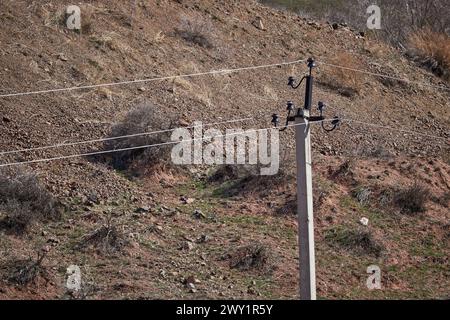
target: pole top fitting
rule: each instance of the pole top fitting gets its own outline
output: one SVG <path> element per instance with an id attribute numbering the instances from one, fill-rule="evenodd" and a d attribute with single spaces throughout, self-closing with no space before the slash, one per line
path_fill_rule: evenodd
<path id="1" fill-rule="evenodd" d="M 273 114 L 272 116 L 272 120 L 271 123 L 275 126 L 273 127 L 278 127 L 279 120 L 279 116 L 277 114 Z"/>
<path id="2" fill-rule="evenodd" d="M 313 67 L 316 67 L 316 64 L 314 58 L 310 57 L 307 61 L 308 62 L 308 66 L 311 70 Z"/>

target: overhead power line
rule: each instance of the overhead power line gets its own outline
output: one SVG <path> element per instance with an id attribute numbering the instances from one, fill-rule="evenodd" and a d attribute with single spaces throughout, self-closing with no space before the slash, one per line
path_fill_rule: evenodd
<path id="1" fill-rule="evenodd" d="M 410 79 L 391 76 L 379 73 L 376 73 L 349 67 L 339 65 L 323 62 L 322 63 L 322 64 L 328 66 L 345 70 L 357 72 L 378 77 L 390 79 L 399 81 L 409 83 L 435 88 L 437 89 L 450 91 L 450 87 L 441 86 L 437 86 L 432 84 L 428 84 L 424 82 L 410 80 Z"/>
<path id="2" fill-rule="evenodd" d="M 440 136 L 423 133 L 415 131 L 397 128 L 381 125 L 380 125 L 373 123 L 369 123 L 351 119 L 347 119 L 343 120 L 346 121 L 365 125 L 377 128 L 386 129 L 397 131 L 410 134 L 415 135 L 433 138 L 443 140 L 447 140 L 445 141 L 449 142 L 449 138 L 444 137 Z"/>
<path id="3" fill-rule="evenodd" d="M 192 129 L 198 126 L 189 126 L 187 127 L 183 127 L 161 130 L 149 132 L 145 132 L 127 135 L 118 136 L 91 140 L 72 142 L 39 147 L 8 151 L 0 152 L 0 156 L 19 153 L 26 152 L 36 151 L 40 151 L 49 149 L 79 145 L 86 144 L 109 141 L 134 137 L 150 135 L 162 133 L 171 132 L 181 128 L 186 129 Z M 248 121 L 253 119 L 252 117 L 245 118 L 225 121 L 213 123 L 202 124 L 202 126 L 208 126 L 233 123 Z"/>
<path id="4" fill-rule="evenodd" d="M 244 67 L 227 69 L 213 70 L 205 72 L 186 74 L 166 76 L 162 76 L 150 78 L 124 81 L 91 85 L 77 86 L 61 88 L 40 90 L 32 91 L 9 93 L 0 95 L 0 98 L 13 97 L 32 95 L 61 92 L 104 87 L 108 87 L 125 85 L 142 83 L 146 83 L 155 81 L 170 80 L 178 78 L 184 78 L 218 74 L 224 74 L 252 70 L 282 66 L 297 64 L 307 61 L 304 59 L 302 60 L 297 60 L 288 62 L 284 62 L 278 63 Z"/>
<path id="5" fill-rule="evenodd" d="M 154 147 L 161 146 L 176 144 L 186 142 L 191 142 L 200 140 L 211 139 L 222 137 L 240 135 L 245 134 L 251 132 L 255 132 L 268 130 L 273 128 L 264 128 L 262 129 L 255 129 L 247 130 L 244 132 L 240 132 L 228 134 L 218 135 L 206 138 L 197 138 L 179 141 L 172 141 L 163 143 L 137 146 L 126 148 L 118 149 L 106 150 L 62 156 L 17 162 L 8 163 L 0 164 L 0 168 L 4 167 L 21 165 L 39 163 L 67 159 L 113 153 L 120 152 L 143 149 Z M 419 132 L 400 129 L 392 127 L 384 126 L 379 126 L 374 124 L 346 118 L 343 119 L 339 119 L 343 122 L 352 122 L 370 126 L 380 127 L 386 129 L 397 131 L 411 133 L 409 134 L 435 138 L 441 140 L 449 140 L 443 137 L 425 134 Z M 324 120 L 318 121 L 312 123 L 317 123 L 332 122 L 334 119 L 328 119 Z M 290 124 L 285 126 L 288 128 L 293 127 L 305 124 Z"/>
<path id="6" fill-rule="evenodd" d="M 138 146 L 118 149 L 106 150 L 85 153 L 75 154 L 64 156 L 53 157 L 49 158 L 45 158 L 33 160 L 9 163 L 0 164 L 0 168 L 3 167 L 30 164 L 46 162 L 81 157 L 93 156 L 97 155 L 128 151 L 143 149 L 154 147 L 170 145 L 182 143 L 206 140 L 223 137 L 230 136 L 242 135 L 244 134 L 272 129 L 271 126 L 270 128 L 256 129 L 251 129 L 244 132 L 237 132 L 228 134 L 216 135 L 211 137 L 205 138 L 195 138 L 186 140 L 176 141 L 171 141 L 162 143 L 145 145 Z M 289 127 L 298 125 L 293 123 L 293 125 L 289 125 Z M 324 120 L 321 122 L 328 121 L 329 120 Z"/>

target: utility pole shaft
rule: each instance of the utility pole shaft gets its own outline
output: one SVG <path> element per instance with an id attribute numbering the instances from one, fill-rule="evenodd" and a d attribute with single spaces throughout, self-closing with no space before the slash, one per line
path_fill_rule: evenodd
<path id="1" fill-rule="evenodd" d="M 322 102 L 317 103 L 320 116 L 312 116 L 311 112 L 313 93 L 313 85 L 314 79 L 312 74 L 312 70 L 316 65 L 312 57 L 308 61 L 309 74 L 303 77 L 298 84 L 295 84 L 295 78 L 289 76 L 288 85 L 294 89 L 298 89 L 304 80 L 306 81 L 304 108 L 298 108 L 296 114 L 292 116 L 292 112 L 296 109 L 292 101 L 287 101 L 287 110 L 286 125 L 279 131 L 284 131 L 288 129 L 290 122 L 295 122 L 296 153 L 297 169 L 297 203 L 298 225 L 299 267 L 299 291 L 301 300 L 316 300 L 316 295 L 315 254 L 314 239 L 313 194 L 312 193 L 312 171 L 310 133 L 310 124 L 321 122 L 323 131 L 331 132 L 337 128 L 340 122 L 339 117 L 334 117 L 331 122 L 332 126 L 331 128 L 324 125 L 325 118 L 323 112 L 326 105 Z M 277 127 L 280 121 L 278 114 L 273 114 L 271 122 Z"/>
<path id="2" fill-rule="evenodd" d="M 311 148 L 310 141 L 310 130 L 308 120 L 305 119 L 309 116 L 309 110 L 303 110 L 304 117 L 296 117 L 296 148 L 297 170 L 297 202 L 298 224 L 299 265 L 300 297 L 301 300 L 316 300 L 316 295 L 315 258 L 314 239 L 312 180 Z"/>

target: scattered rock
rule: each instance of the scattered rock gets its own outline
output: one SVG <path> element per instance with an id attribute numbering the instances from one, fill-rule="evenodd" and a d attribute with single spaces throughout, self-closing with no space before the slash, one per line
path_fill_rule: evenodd
<path id="1" fill-rule="evenodd" d="M 311 21 L 307 22 L 307 24 L 314 27 L 315 29 L 320 30 L 321 28 L 321 26 L 318 22 L 314 21 Z"/>
<path id="2" fill-rule="evenodd" d="M 163 227 L 158 225 L 151 225 L 148 229 L 149 231 L 154 233 L 161 234 L 163 233 Z"/>
<path id="3" fill-rule="evenodd" d="M 151 208 L 150 210 L 150 207 L 146 206 L 144 206 L 137 208 L 135 211 L 135 213 L 146 213 L 150 212 Z"/>
<path id="4" fill-rule="evenodd" d="M 189 276 L 183 280 L 183 282 L 190 291 L 192 293 L 193 293 L 197 292 L 195 284 L 197 284 L 201 283 L 200 280 L 197 279 L 193 276 Z"/>
<path id="5" fill-rule="evenodd" d="M 188 282 L 187 287 L 191 293 L 196 293 L 197 291 L 195 285 L 193 283 L 189 283 Z"/>
<path id="6" fill-rule="evenodd" d="M 179 126 L 185 127 L 190 126 L 190 123 L 188 121 L 181 119 L 178 121 Z"/>
<path id="7" fill-rule="evenodd" d="M 210 237 L 207 235 L 204 234 L 200 236 L 196 241 L 198 243 L 205 243 L 209 241 L 210 241 Z"/>
<path id="8" fill-rule="evenodd" d="M 58 59 L 61 59 L 59 60 L 66 62 L 64 61 L 68 61 L 68 58 L 62 53 L 58 55 Z"/>
<path id="9" fill-rule="evenodd" d="M 189 241 L 186 241 L 182 243 L 180 247 L 180 250 L 190 251 L 194 249 L 194 247 L 195 247 L 193 243 Z"/>
<path id="10" fill-rule="evenodd" d="M 195 199 L 182 196 L 180 199 L 183 204 L 190 204 L 194 202 L 195 200 Z"/>
<path id="11" fill-rule="evenodd" d="M 206 218 L 205 214 L 202 214 L 204 213 L 200 210 L 196 209 L 193 214 L 194 218 L 198 219 L 202 219 Z"/>
<path id="12" fill-rule="evenodd" d="M 360 223 L 365 226 L 368 226 L 369 222 L 369 219 L 364 217 L 360 219 Z"/>
<path id="13" fill-rule="evenodd" d="M 266 30 L 265 28 L 261 17 L 257 16 L 253 22 L 252 21 L 252 25 L 256 27 L 257 29 L 265 31 Z"/>
<path id="14" fill-rule="evenodd" d="M 59 243 L 60 242 L 57 238 L 53 237 L 50 237 L 47 241 L 47 243 L 54 245 Z"/>

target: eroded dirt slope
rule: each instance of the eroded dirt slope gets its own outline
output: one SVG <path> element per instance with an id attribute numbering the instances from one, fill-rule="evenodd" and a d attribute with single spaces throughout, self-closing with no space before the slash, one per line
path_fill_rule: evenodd
<path id="1" fill-rule="evenodd" d="M 318 61 L 315 105 L 320 99 L 330 106 L 327 113 L 378 125 L 428 134 L 424 136 L 344 121 L 340 129 L 329 135 L 313 127 L 313 142 L 315 166 L 318 285 L 319 296 L 325 298 L 443 298 L 449 296 L 449 238 L 448 219 L 449 165 L 448 161 L 449 91 L 433 88 L 445 84 L 438 78 L 409 61 L 394 50 L 354 30 L 342 27 L 335 31 L 325 22 L 308 21 L 291 13 L 272 9 L 251 1 L 93 1 L 81 4 L 83 28 L 80 34 L 67 30 L 61 20 L 68 1 L 2 1 L 0 5 L 0 94 L 95 84 L 293 61 L 314 56 Z M 84 298 L 295 298 L 297 294 L 296 219 L 291 213 L 295 182 L 292 177 L 260 189 L 257 182 L 248 181 L 236 192 L 241 176 L 224 183 L 208 181 L 204 167 L 191 175 L 160 167 L 138 179 L 132 179 L 102 163 L 83 158 L 74 159 L 31 165 L 25 168 L 37 173 L 47 188 L 65 204 L 67 209 L 61 221 L 37 225 L 25 236 L 0 234 L 1 263 L 36 255 L 43 246 L 49 251 L 44 264 L 48 274 L 27 287 L 10 283 L 8 268 L 1 268 L 0 298 L 67 298 L 64 285 L 66 269 L 71 264 L 80 265 L 84 279 Z M 272 113 L 284 113 L 286 100 L 293 100 L 301 106 L 302 94 L 286 87 L 287 76 L 306 73 L 304 63 L 242 72 L 64 92 L 0 98 L 0 150 L 13 150 L 104 137 L 110 132 L 111 125 L 121 120 L 129 109 L 142 102 L 149 102 L 187 123 L 197 120 L 212 122 L 253 116 L 243 127 L 269 127 Z M 396 207 L 379 205 L 383 191 L 409 185 L 419 180 L 429 187 L 434 198 L 428 202 L 426 212 L 418 215 L 402 215 Z M 80 250 L 78 246 L 85 236 L 112 220 L 128 244 L 121 251 L 103 254 L 92 248 Z M 416 81 L 426 85 L 409 84 L 353 73 L 348 84 L 355 92 L 332 85 L 343 76 L 335 69 L 319 63 L 349 57 L 361 69 Z M 271 253 L 267 268 L 244 270 L 232 268 L 232 257 L 237 248 L 257 242 Z M 80 146 L 2 156 L 1 162 L 27 160 L 97 150 L 101 145 L 92 144 Z M 203 46 L 184 40 L 177 31 L 186 19 L 207 26 L 203 30 L 211 45 Z M 382 266 L 384 291 L 368 291 L 365 285 L 366 269 L 371 263 Z M 293 172 L 293 134 L 290 130 L 282 135 L 286 151 L 286 172 Z M 371 191 L 366 202 L 358 200 L 354 191 L 362 186 Z M 344 240 L 362 228 L 363 237 L 355 242 Z M 363 217 L 369 218 L 369 226 L 365 230 L 358 221 Z M 342 171 L 341 165 L 350 159 L 355 160 Z M 357 244 L 366 242 L 369 232 L 369 247 Z M 373 244 L 381 250 L 368 251 Z M 180 197 L 192 199 L 187 205 Z M 195 291 L 185 283 L 194 283 Z"/>

